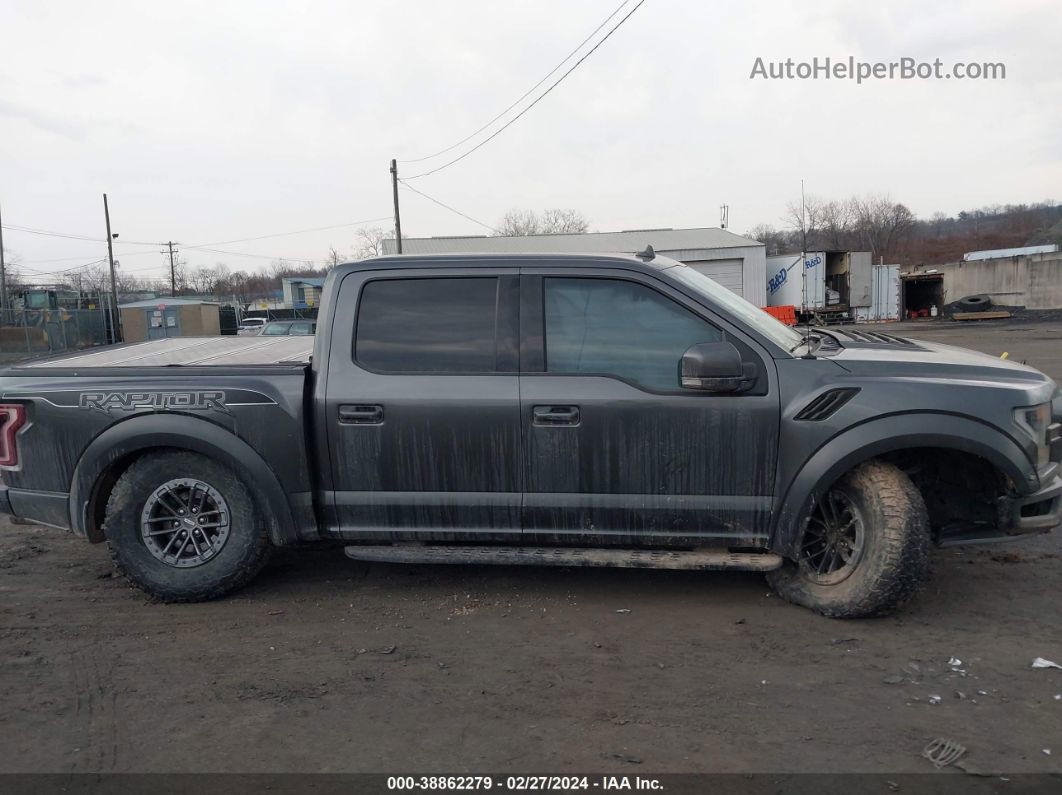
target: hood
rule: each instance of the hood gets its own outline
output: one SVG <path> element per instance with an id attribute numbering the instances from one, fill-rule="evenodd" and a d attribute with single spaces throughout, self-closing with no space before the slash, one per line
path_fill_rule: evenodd
<path id="1" fill-rule="evenodd" d="M 1044 400 L 1050 400 L 1056 389 L 1055 383 L 1037 369 L 1019 362 L 959 347 L 858 329 L 817 328 L 812 331 L 821 341 L 815 355 L 828 358 L 846 370 L 864 375 L 887 377 L 919 377 L 974 382 L 1011 383 L 1020 388 L 1036 390 L 1047 389 Z"/>

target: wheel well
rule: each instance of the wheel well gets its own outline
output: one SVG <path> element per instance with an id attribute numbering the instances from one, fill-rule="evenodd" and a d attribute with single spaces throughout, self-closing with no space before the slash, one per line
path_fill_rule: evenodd
<path id="1" fill-rule="evenodd" d="M 108 500 L 117 482 L 129 467 L 142 457 L 153 454 L 175 452 L 197 452 L 177 447 L 153 447 L 136 450 L 115 459 L 97 479 L 92 489 L 88 504 L 86 534 L 90 542 L 99 543 L 105 540 L 103 526 Z M 237 477 L 245 480 L 240 472 L 236 472 Z"/>
<path id="2" fill-rule="evenodd" d="M 1008 477 L 989 461 L 975 454 L 948 448 L 920 447 L 893 451 L 880 455 L 879 459 L 894 464 L 908 475 L 921 494 L 925 503 L 934 538 L 938 543 L 952 530 L 960 530 L 979 525 L 997 526 L 999 519 L 997 500 L 1013 491 L 1013 485 Z"/>
<path id="3" fill-rule="evenodd" d="M 157 449 L 141 449 L 129 453 L 114 460 L 97 478 L 90 493 L 86 514 L 87 521 L 85 530 L 88 540 L 93 543 L 99 543 L 105 540 L 103 526 L 107 503 L 115 485 L 124 472 L 139 458 Z"/>
<path id="4" fill-rule="evenodd" d="M 117 458 L 98 476 L 91 490 L 86 511 L 86 536 L 91 543 L 99 543 L 105 540 L 103 527 L 108 499 L 117 482 L 129 467 L 142 457 L 150 454 L 174 452 L 188 452 L 199 455 L 204 454 L 196 450 L 172 446 L 161 446 L 138 449 Z M 248 473 L 239 466 L 231 466 L 233 474 L 242 481 L 252 495 L 255 501 L 265 505 L 266 501 L 259 485 L 250 478 Z M 271 534 L 277 536 L 278 519 L 268 510 L 263 517 L 269 526 Z"/>

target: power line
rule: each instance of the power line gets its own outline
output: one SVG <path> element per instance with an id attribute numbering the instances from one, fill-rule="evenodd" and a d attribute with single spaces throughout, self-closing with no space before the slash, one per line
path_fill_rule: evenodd
<path id="1" fill-rule="evenodd" d="M 407 184 L 404 179 L 398 179 L 403 187 L 456 214 L 485 228 L 492 232 L 500 234 L 498 230 L 446 204 Z"/>
<path id="2" fill-rule="evenodd" d="M 27 272 L 33 275 L 52 275 L 63 274 L 91 267 L 107 261 L 104 257 L 97 260 L 68 268 L 53 270 L 41 270 L 25 267 L 21 264 L 15 264 L 11 266 L 21 272 Z"/>
<path id="3" fill-rule="evenodd" d="M 86 254 L 81 256 L 75 256 L 43 260 L 22 260 L 20 264 L 26 265 L 35 264 L 50 264 L 64 262 L 80 261 L 85 259 L 90 254 Z M 149 253 L 151 252 L 137 252 L 138 254 Z M 127 254 L 123 256 L 132 256 L 135 254 Z"/>
<path id="4" fill-rule="evenodd" d="M 566 63 L 602 29 L 631 0 L 623 0 L 617 8 L 604 20 L 561 61 L 535 84 L 511 104 L 475 131 L 459 141 L 430 155 L 399 161 L 403 163 L 416 163 L 433 158 L 457 148 L 480 133 L 506 114 L 531 94 Z"/>
<path id="5" fill-rule="evenodd" d="M 102 243 L 106 243 L 106 239 L 95 238 L 76 234 L 43 230 L 26 227 L 11 225 L 3 225 L 4 229 L 38 235 Z M 127 240 L 122 242 L 129 245 L 156 246 L 160 244 L 156 242 L 131 241 Z"/>
<path id="6" fill-rule="evenodd" d="M 186 247 L 191 248 L 201 248 L 207 246 L 219 245 L 260 240 L 362 225 L 368 223 L 390 220 L 390 216 L 383 216 L 335 225 L 312 228 L 245 238 L 221 241 Z M 106 240 L 72 233 L 58 232 L 15 225 L 4 224 L 2 228 L 8 230 L 44 236 L 101 243 L 106 243 Z M 167 243 L 124 240 L 115 240 L 115 245 L 132 245 L 156 247 Z M 69 257 L 68 261 L 77 259 L 81 257 Z M 49 260 L 43 262 L 62 261 L 60 260 Z"/>
<path id="7" fill-rule="evenodd" d="M 283 260 L 301 262 L 313 262 L 315 258 L 304 258 L 285 256 L 280 256 L 256 254 L 226 250 L 215 249 L 202 246 L 185 246 L 184 249 L 194 249 L 198 251 L 203 251 L 220 254 L 274 260 Z"/>
<path id="8" fill-rule="evenodd" d="M 358 221 L 335 225 L 286 232 L 239 239 L 212 242 L 193 246 L 186 246 L 186 248 L 201 248 L 206 246 L 225 245 L 235 243 L 255 241 L 264 239 L 308 233 L 362 225 L 368 223 L 390 220 L 390 216 L 385 216 L 376 218 L 366 219 Z"/>
<path id="9" fill-rule="evenodd" d="M 586 60 L 591 55 L 621 26 L 638 10 L 645 0 L 640 1 L 600 40 L 545 91 L 541 94 L 529 105 L 505 124 L 481 142 L 463 154 L 436 168 L 412 176 L 405 179 L 416 179 L 436 173 L 464 159 L 492 140 L 514 123 L 534 107 Z"/>

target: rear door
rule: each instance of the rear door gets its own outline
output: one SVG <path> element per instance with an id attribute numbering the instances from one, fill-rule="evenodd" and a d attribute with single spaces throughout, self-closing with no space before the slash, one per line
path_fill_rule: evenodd
<path id="1" fill-rule="evenodd" d="M 778 400 L 771 358 L 724 319 L 716 317 L 655 277 L 635 272 L 522 269 L 521 326 L 522 334 L 521 419 L 526 437 L 525 535 L 627 545 L 683 545 L 713 542 L 731 546 L 763 544 L 767 541 L 778 435 Z M 755 388 L 743 394 L 717 394 L 681 389 L 678 366 L 685 350 L 694 343 L 732 341 L 759 373 Z"/>
<path id="2" fill-rule="evenodd" d="M 485 533 L 518 534 L 520 529 L 521 457 L 517 363 L 518 279 L 516 268 L 428 269 L 354 272 L 340 283 L 327 372 L 325 417 L 338 533 L 343 537 L 438 540 L 481 536 Z M 346 348 L 338 341 L 354 339 Z"/>

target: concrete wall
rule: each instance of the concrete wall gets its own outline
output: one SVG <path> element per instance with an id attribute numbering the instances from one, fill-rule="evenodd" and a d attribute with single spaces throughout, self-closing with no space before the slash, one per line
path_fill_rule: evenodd
<path id="1" fill-rule="evenodd" d="M 990 296 L 995 304 L 1006 306 L 1023 306 L 1030 309 L 1062 309 L 1062 253 L 1053 253 L 953 263 L 937 266 L 944 276 L 945 303 L 951 303 L 969 295 L 984 294 Z"/>

